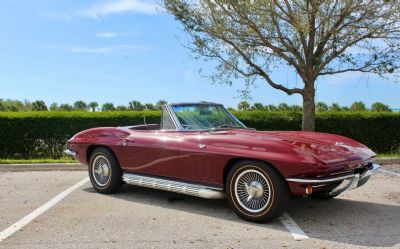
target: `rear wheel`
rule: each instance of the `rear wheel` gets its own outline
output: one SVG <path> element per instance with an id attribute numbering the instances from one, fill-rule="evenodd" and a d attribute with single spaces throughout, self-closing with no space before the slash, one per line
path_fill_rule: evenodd
<path id="1" fill-rule="evenodd" d="M 289 193 L 288 188 L 282 177 L 280 175 L 273 167 L 261 162 L 248 160 L 250 161 L 242 161 L 234 165 L 227 177 L 226 188 L 229 202 L 233 209 L 237 214 L 237 215 L 246 220 L 256 222 L 266 222 L 274 219 L 283 213 L 287 205 L 289 198 Z"/>
<path id="2" fill-rule="evenodd" d="M 119 165 L 117 160 L 111 151 L 105 148 L 96 148 L 92 153 L 90 157 L 89 164 L 89 175 L 92 185 L 95 189 L 97 191 L 101 193 L 108 194 L 117 192 L 121 188 L 123 184 L 122 177 L 122 171 Z"/>

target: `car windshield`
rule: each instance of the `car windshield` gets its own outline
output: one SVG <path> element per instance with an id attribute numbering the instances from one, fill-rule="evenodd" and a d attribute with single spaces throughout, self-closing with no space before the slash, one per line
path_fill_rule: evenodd
<path id="1" fill-rule="evenodd" d="M 210 104 L 184 104 L 180 105 L 172 105 L 172 108 L 175 114 L 181 125 L 184 130 L 206 130 L 220 128 L 246 128 L 246 126 L 242 123 L 235 117 L 227 111 L 225 109 L 222 105 Z"/>

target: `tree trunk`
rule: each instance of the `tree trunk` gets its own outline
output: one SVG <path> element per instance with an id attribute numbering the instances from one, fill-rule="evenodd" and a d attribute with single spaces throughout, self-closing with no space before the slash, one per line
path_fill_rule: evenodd
<path id="1" fill-rule="evenodd" d="M 315 131 L 315 91 L 313 82 L 308 84 L 306 82 L 305 86 L 303 94 L 302 93 L 303 99 L 303 109 L 302 126 L 302 130 L 305 131 Z"/>

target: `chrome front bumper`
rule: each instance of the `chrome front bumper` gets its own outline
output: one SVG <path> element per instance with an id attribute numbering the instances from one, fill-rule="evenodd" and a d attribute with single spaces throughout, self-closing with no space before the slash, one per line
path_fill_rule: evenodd
<path id="1" fill-rule="evenodd" d="M 291 182 L 318 187 L 322 187 L 328 185 L 338 183 L 338 185 L 332 189 L 329 193 L 331 195 L 337 195 L 341 193 L 346 190 L 354 189 L 363 185 L 367 182 L 375 170 L 377 170 L 380 166 L 377 164 L 371 164 L 366 170 L 361 173 L 356 173 L 348 175 L 336 177 L 320 179 L 303 179 L 291 178 L 285 179 L 289 182 Z"/>
<path id="2" fill-rule="evenodd" d="M 77 153 L 76 152 L 72 150 L 67 148 L 67 149 L 63 151 L 63 154 L 70 156 L 75 156 Z"/>

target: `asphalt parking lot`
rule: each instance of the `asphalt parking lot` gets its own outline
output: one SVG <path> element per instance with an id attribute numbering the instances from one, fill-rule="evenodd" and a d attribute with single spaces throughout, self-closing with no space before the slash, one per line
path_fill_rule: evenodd
<path id="1" fill-rule="evenodd" d="M 286 215 L 280 219 L 268 224 L 256 224 L 243 221 L 232 212 L 225 200 L 208 200 L 161 191 L 125 185 L 120 193 L 112 195 L 103 195 L 96 193 L 87 180 L 87 173 L 83 171 L 50 171 L 0 172 L 0 248 L 369 248 L 373 247 L 400 248 L 400 165 L 384 166 L 372 178 L 368 183 L 362 187 L 345 193 L 333 200 L 327 201 L 318 201 L 306 198 L 292 200 Z"/>

